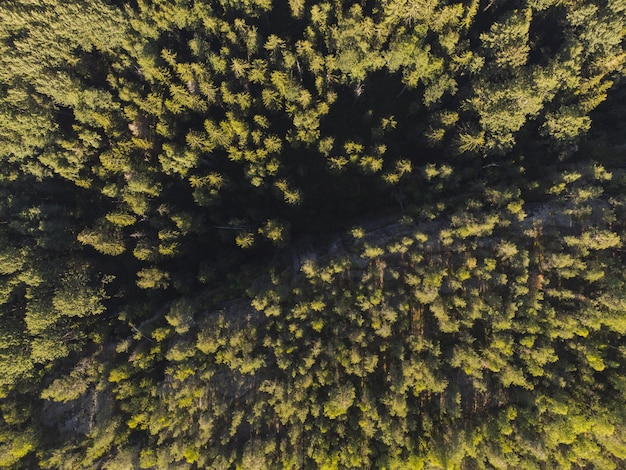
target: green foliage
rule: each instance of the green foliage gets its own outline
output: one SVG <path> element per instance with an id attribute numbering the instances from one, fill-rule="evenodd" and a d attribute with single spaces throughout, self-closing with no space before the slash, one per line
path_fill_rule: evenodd
<path id="1" fill-rule="evenodd" d="M 122 254 L 126 249 L 120 233 L 117 231 L 110 231 L 108 227 L 104 226 L 101 226 L 92 230 L 85 230 L 78 234 L 77 239 L 82 243 L 91 246 L 101 253 L 111 256 L 117 256 Z"/>
<path id="2" fill-rule="evenodd" d="M 355 396 L 355 388 L 350 384 L 340 386 L 338 389 L 332 391 L 329 395 L 328 401 L 324 406 L 324 414 L 331 419 L 335 419 L 346 414 L 354 402 Z"/>
<path id="3" fill-rule="evenodd" d="M 0 4 L 0 466 L 10 468 L 622 468 L 626 459 L 624 266 L 625 174 L 619 158 L 624 146 L 623 76 L 626 11 L 623 1 L 415 2 L 402 0 L 362 3 L 244 0 L 209 2 L 140 0 L 136 2 L 16 0 Z"/>
<path id="4" fill-rule="evenodd" d="M 143 289 L 166 289 L 169 285 L 169 274 L 157 268 L 147 268 L 143 269 L 137 273 L 138 278 L 137 282 L 137 286 Z"/>

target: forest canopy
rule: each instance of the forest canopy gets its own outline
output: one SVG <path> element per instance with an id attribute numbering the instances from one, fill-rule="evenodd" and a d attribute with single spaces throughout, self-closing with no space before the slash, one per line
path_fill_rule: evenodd
<path id="1" fill-rule="evenodd" d="M 0 3 L 0 468 L 228 469 L 622 468 L 626 463 L 626 293 L 625 287 L 626 149 L 626 0 L 364 0 L 360 2 L 300 0 L 7 0 Z"/>

